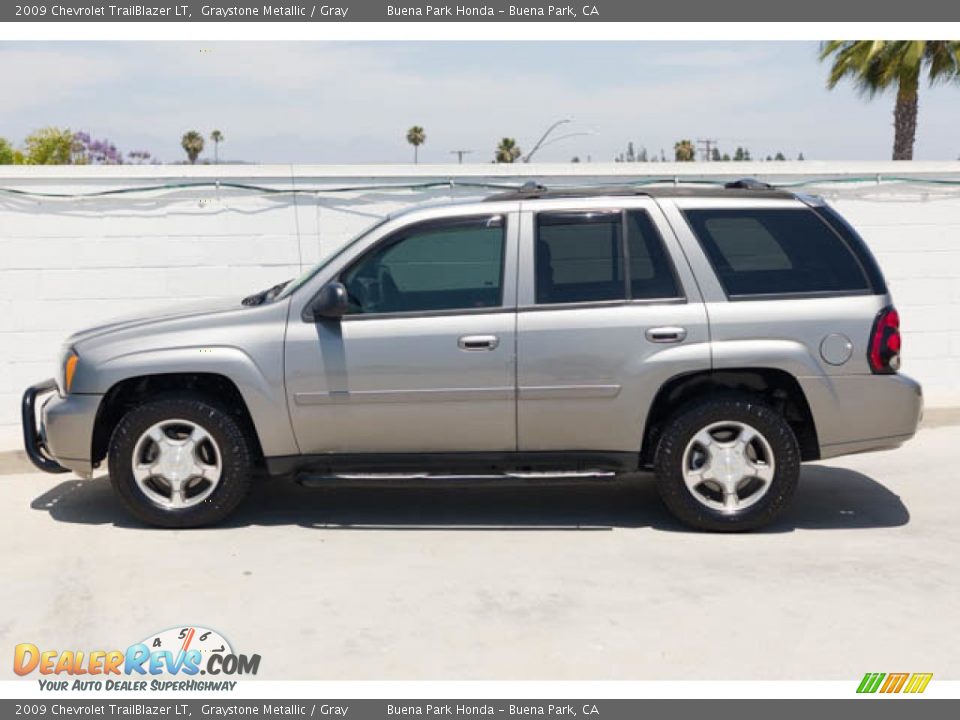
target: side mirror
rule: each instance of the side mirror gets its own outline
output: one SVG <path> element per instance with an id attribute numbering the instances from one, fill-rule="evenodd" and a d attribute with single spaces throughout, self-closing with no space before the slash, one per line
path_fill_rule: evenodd
<path id="1" fill-rule="evenodd" d="M 310 306 L 311 313 L 315 319 L 339 319 L 348 312 L 348 294 L 344 285 L 339 282 L 331 282 L 324 286 L 317 295 Z"/>

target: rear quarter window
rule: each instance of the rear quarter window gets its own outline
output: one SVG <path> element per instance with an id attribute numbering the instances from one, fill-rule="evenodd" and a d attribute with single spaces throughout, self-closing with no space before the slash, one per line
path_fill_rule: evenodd
<path id="1" fill-rule="evenodd" d="M 726 294 L 731 297 L 773 296 L 807 294 L 850 294 L 871 292 L 871 287 L 864 269 L 845 241 L 813 211 L 806 209 L 686 209 L 684 213 L 715 271 Z"/>

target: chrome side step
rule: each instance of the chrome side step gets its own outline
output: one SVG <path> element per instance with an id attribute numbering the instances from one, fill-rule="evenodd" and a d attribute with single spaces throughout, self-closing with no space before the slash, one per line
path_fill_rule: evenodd
<path id="1" fill-rule="evenodd" d="M 544 471 L 517 471 L 505 473 L 506 477 L 516 479 L 536 480 L 541 479 L 545 480 L 562 479 L 582 479 L 593 478 L 597 479 L 610 478 L 614 478 L 616 473 L 609 471 L 558 471 L 554 472 Z"/>
<path id="2" fill-rule="evenodd" d="M 526 481 L 546 481 L 550 482 L 569 480 L 610 480 L 616 478 L 616 473 L 609 471 L 586 471 L 513 471 L 495 474 L 473 473 L 458 474 L 454 473 L 340 473 L 318 474 L 306 472 L 297 475 L 297 483 L 306 486 L 313 486 L 337 483 L 385 483 L 390 484 L 396 482 L 481 482 Z"/>

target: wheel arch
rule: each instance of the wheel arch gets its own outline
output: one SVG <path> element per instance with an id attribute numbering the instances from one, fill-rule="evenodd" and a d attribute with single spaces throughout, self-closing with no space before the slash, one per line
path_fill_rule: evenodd
<path id="1" fill-rule="evenodd" d="M 226 375 L 210 372 L 172 372 L 131 376 L 115 382 L 104 395 L 97 410 L 91 442 L 91 459 L 94 464 L 101 462 L 108 453 L 110 439 L 117 424 L 129 409 L 150 399 L 176 393 L 186 392 L 215 401 L 236 416 L 250 437 L 254 454 L 258 461 L 263 461 L 264 455 L 257 426 L 248 404 L 236 382 Z"/>
<path id="2" fill-rule="evenodd" d="M 661 385 L 652 402 L 644 426 L 640 463 L 643 467 L 651 467 L 658 440 L 664 426 L 679 410 L 706 395 L 720 391 L 728 391 L 753 395 L 779 412 L 787 420 L 797 439 L 803 462 L 820 459 L 820 449 L 815 421 L 807 398 L 797 379 L 790 373 L 780 369 L 765 367 L 743 367 L 698 371 L 674 376 Z"/>

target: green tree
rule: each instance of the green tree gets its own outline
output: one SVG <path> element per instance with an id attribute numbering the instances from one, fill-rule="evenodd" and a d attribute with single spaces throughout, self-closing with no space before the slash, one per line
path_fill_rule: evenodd
<path id="1" fill-rule="evenodd" d="M 627 162 L 631 163 L 638 162 L 648 162 L 648 152 L 645 147 L 641 147 L 638 151 L 632 140 L 627 145 L 626 151 L 619 154 L 616 159 L 617 162 Z"/>
<path id="2" fill-rule="evenodd" d="M 521 155 L 523 151 L 518 147 L 515 138 L 503 137 L 499 143 L 495 152 L 495 163 L 514 163 Z"/>
<path id="3" fill-rule="evenodd" d="M 35 131 L 25 138 L 22 160 L 23 164 L 38 165 L 59 165 L 70 164 L 74 142 L 74 134 L 68 129 L 63 129 L 52 127 L 47 127 Z"/>
<path id="4" fill-rule="evenodd" d="M 4 138 L 0 138 L 0 165 L 7 165 L 14 164 L 14 150 L 11 144 Z"/>
<path id="5" fill-rule="evenodd" d="M 852 79 L 858 91 L 870 99 L 890 88 L 896 87 L 896 100 L 894 110 L 894 140 L 892 156 L 894 160 L 911 160 L 916 136 L 919 88 L 921 79 L 924 74 L 931 86 L 941 82 L 960 82 L 960 41 L 937 40 L 891 41 L 855 41 L 835 40 L 821 44 L 820 61 L 831 59 L 832 63 L 828 78 L 828 88 L 833 89 L 844 78 Z"/>
<path id="6" fill-rule="evenodd" d="M 784 161 L 787 159 L 786 158 L 782 152 L 777 152 L 773 159 L 776 161 Z"/>
<path id="7" fill-rule="evenodd" d="M 195 164 L 198 157 L 204 148 L 204 139 L 202 135 L 196 131 L 191 130 L 183 134 L 181 141 L 181 145 L 187 155 L 188 159 L 191 164 Z"/>
<path id="8" fill-rule="evenodd" d="M 675 160 L 679 162 L 690 162 L 694 161 L 696 152 L 693 143 L 689 140 L 680 140 L 674 145 L 675 156 Z"/>
<path id="9" fill-rule="evenodd" d="M 426 136 L 423 127 L 419 126 L 413 126 L 406 132 L 406 139 L 409 144 L 413 146 L 414 150 L 414 161 L 416 165 L 418 162 L 418 147 L 426 142 Z"/>
<path id="10" fill-rule="evenodd" d="M 224 141 L 224 137 L 221 131 L 216 129 L 211 132 L 210 139 L 214 144 L 214 163 L 218 165 L 219 159 L 219 144 Z"/>

